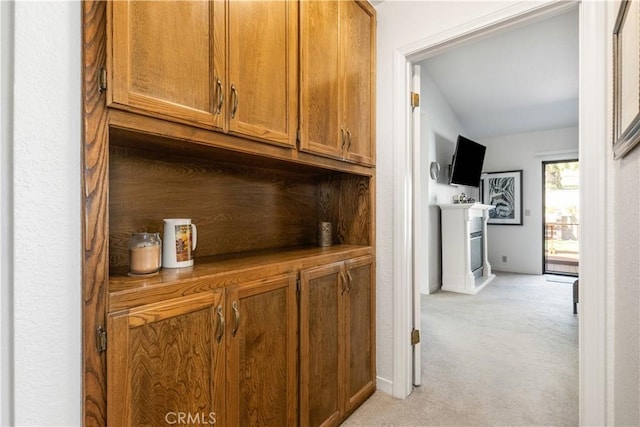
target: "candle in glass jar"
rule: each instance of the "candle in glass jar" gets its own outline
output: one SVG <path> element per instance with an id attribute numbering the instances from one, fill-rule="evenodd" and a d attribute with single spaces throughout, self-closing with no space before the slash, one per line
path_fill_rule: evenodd
<path id="1" fill-rule="evenodd" d="M 129 247 L 130 255 L 130 274 L 148 274 L 157 272 L 161 266 L 161 241 L 158 233 L 136 233 L 132 235 Z"/>
<path id="2" fill-rule="evenodd" d="M 130 251 L 130 259 L 131 257 L 130 268 L 131 272 L 135 274 L 146 274 L 158 271 L 160 266 L 158 261 L 160 254 L 160 246 L 158 245 L 133 248 Z"/>

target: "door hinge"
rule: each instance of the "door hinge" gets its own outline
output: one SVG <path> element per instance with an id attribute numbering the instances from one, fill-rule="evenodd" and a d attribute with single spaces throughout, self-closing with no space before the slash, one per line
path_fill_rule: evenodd
<path id="1" fill-rule="evenodd" d="M 411 333 L 411 345 L 415 345 L 419 343 L 420 343 L 420 331 L 416 329 L 413 329 Z"/>
<path id="2" fill-rule="evenodd" d="M 413 92 L 412 91 L 410 95 L 411 101 L 411 107 L 415 109 L 417 107 L 419 107 L 420 103 L 420 97 L 419 93 Z"/>
<path id="3" fill-rule="evenodd" d="M 103 327 L 99 325 L 96 329 L 96 342 L 97 348 L 99 353 L 106 351 L 107 345 L 107 334 Z"/>
<path id="4" fill-rule="evenodd" d="M 106 70 L 103 66 L 100 70 L 99 78 L 99 82 L 98 86 L 99 92 L 101 95 L 107 88 L 107 72 Z"/>

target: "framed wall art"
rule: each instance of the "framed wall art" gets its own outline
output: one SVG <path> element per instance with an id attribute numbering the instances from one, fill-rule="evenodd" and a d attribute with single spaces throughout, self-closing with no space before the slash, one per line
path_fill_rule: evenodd
<path id="1" fill-rule="evenodd" d="M 523 170 L 513 170 L 515 171 L 493 172 L 483 174 L 482 187 L 482 200 L 484 204 L 492 205 L 496 208 L 489 211 L 489 215 L 488 224 L 509 225 L 522 225 L 522 182 Z"/>
<path id="2" fill-rule="evenodd" d="M 640 0 L 623 0 L 620 4 L 613 32 L 613 144 L 614 159 L 620 159 L 636 146 L 640 140 Z"/>

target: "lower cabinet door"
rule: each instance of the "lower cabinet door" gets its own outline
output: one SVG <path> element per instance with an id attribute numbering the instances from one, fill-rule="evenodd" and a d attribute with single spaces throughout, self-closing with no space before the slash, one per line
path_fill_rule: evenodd
<path id="1" fill-rule="evenodd" d="M 346 261 L 347 290 L 346 307 L 346 355 L 347 359 L 346 368 L 348 372 L 346 376 L 346 413 L 357 407 L 375 391 L 375 380 L 376 376 L 375 365 L 375 270 L 374 257 L 370 256 Z"/>
<path id="2" fill-rule="evenodd" d="M 291 273 L 227 289 L 226 306 L 227 325 L 226 329 L 227 349 L 227 405 L 226 418 L 228 426 L 297 426 L 297 320 L 296 275 Z"/>
<path id="3" fill-rule="evenodd" d="M 301 329 L 300 334 L 300 426 L 324 426 L 337 425 L 342 418 L 343 387 L 344 367 L 343 358 L 344 310 L 343 283 L 341 279 L 343 262 L 332 264 L 301 271 L 300 316 Z"/>
<path id="4" fill-rule="evenodd" d="M 109 314 L 107 325 L 108 346 L 107 351 L 107 424 L 111 426 L 156 426 L 172 424 L 204 425 L 209 424 L 224 425 L 225 390 L 224 385 L 225 366 L 223 329 L 222 291 L 213 291 L 146 305 L 115 313 Z"/>

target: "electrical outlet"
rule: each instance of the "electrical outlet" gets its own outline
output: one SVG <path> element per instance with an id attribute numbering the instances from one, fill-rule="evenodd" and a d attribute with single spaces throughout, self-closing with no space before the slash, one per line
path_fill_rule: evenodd
<path id="1" fill-rule="evenodd" d="M 502 258 L 502 262 L 506 263 L 507 261 L 507 256 L 504 256 L 503 254 Z"/>

